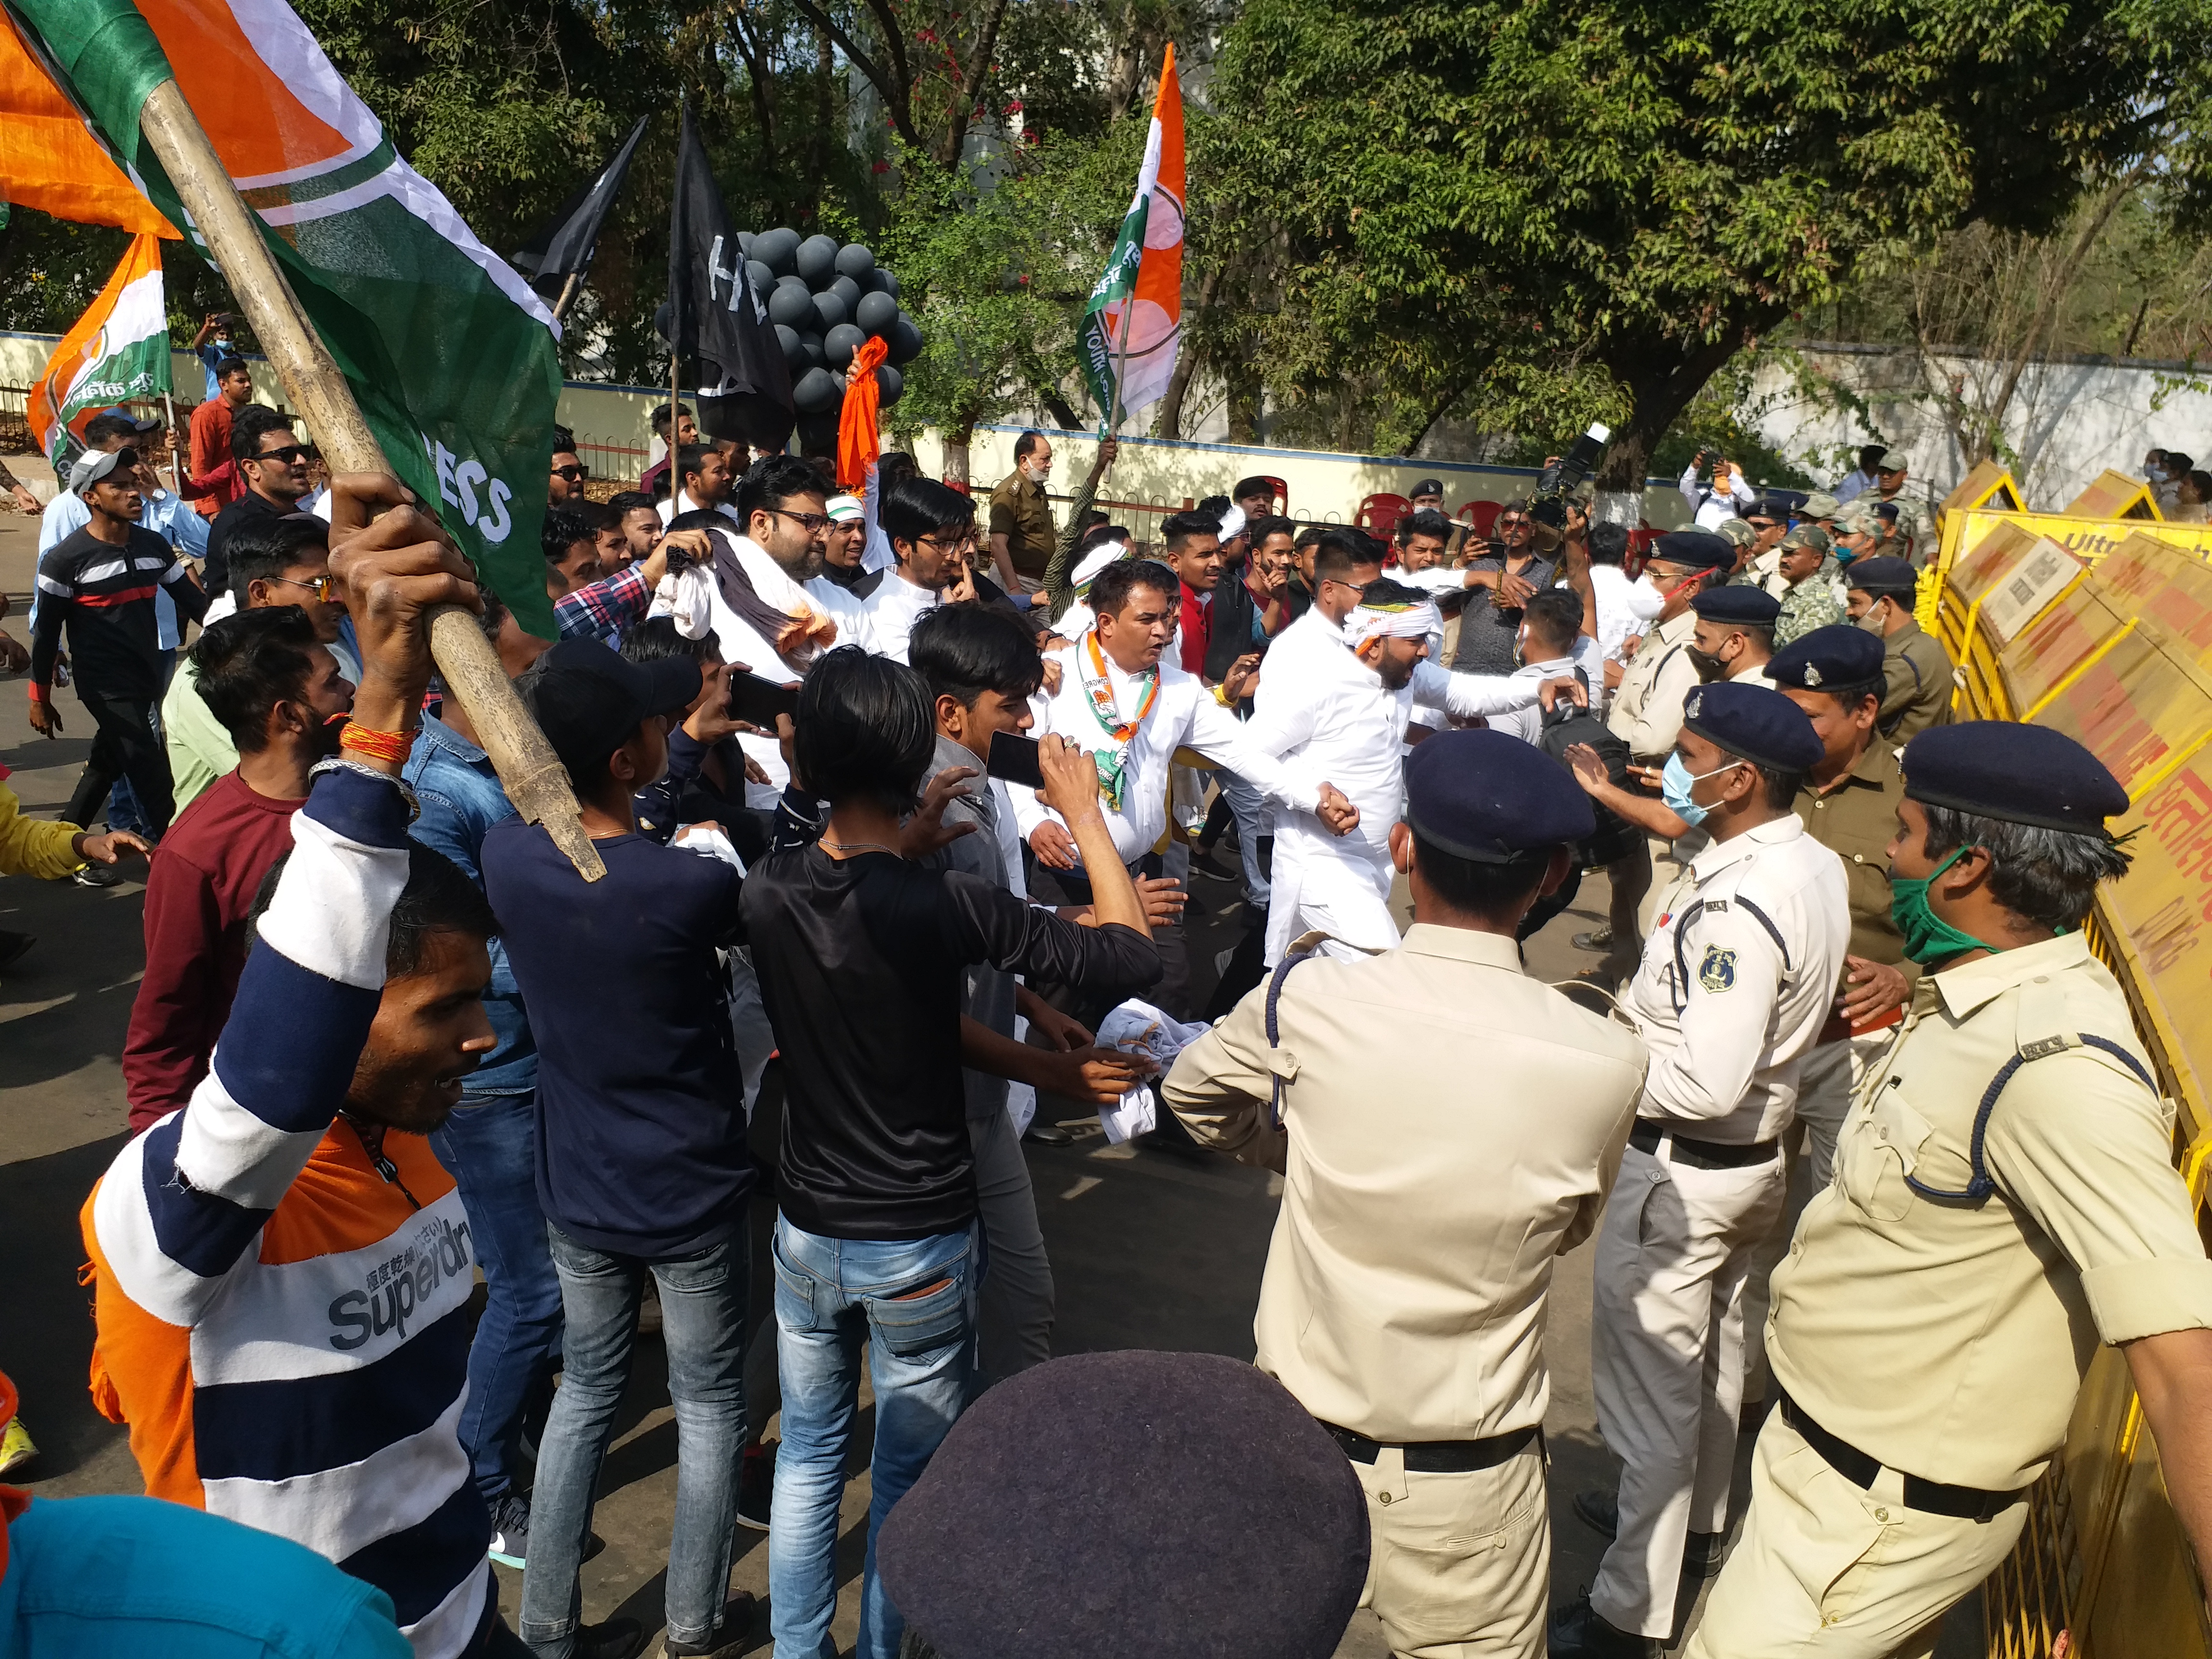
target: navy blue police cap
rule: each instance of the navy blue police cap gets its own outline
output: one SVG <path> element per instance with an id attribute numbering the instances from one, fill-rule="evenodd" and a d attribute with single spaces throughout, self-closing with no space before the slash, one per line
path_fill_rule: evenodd
<path id="1" fill-rule="evenodd" d="M 1589 799 L 1565 768 L 1536 746 L 1501 731 L 1474 730 L 1443 732 L 1416 746 L 1405 763 L 1406 821 L 1422 842 L 1443 853 L 1480 862 L 1504 864 L 1525 854 L 1581 841 L 1595 832 L 1595 819 Z"/>
<path id="2" fill-rule="evenodd" d="M 1876 689 L 1882 681 L 1886 653 L 1883 640 L 1864 629 L 1847 623 L 1817 628 L 1777 651 L 1766 666 L 1767 676 L 1776 685 L 1844 695 Z"/>
<path id="3" fill-rule="evenodd" d="M 1737 550 L 1719 535 L 1700 530 L 1674 531 L 1658 537 L 1650 550 L 1649 559 L 1674 565 L 1692 572 L 1731 567 L 1736 560 Z"/>
<path id="4" fill-rule="evenodd" d="M 1985 817 L 2085 834 L 2104 835 L 2104 819 L 2126 811 L 2130 805 L 2126 791 L 2106 765 L 2077 740 L 2051 728 L 2003 721 L 1972 721 L 1929 728 L 1911 740 L 1902 758 L 1906 797 L 1928 804 Z"/>
<path id="5" fill-rule="evenodd" d="M 1890 556 L 1856 559 L 1850 565 L 1846 580 L 1850 587 L 1875 595 L 1892 594 L 1913 595 L 1917 590 L 1917 573 L 1908 561 Z"/>
<path id="6" fill-rule="evenodd" d="M 1280 1384 L 1252 1365 L 1212 1354 L 1129 1351 L 1065 1356 L 994 1386 L 963 1414 L 882 1527 L 876 1553 L 884 1589 L 911 1628 L 943 1659 L 1329 1659 L 1358 1603 L 1370 1552 L 1366 1500 L 1342 1449 Z M 1226 1544 L 1236 1568 L 1218 1571 Z"/>
<path id="7" fill-rule="evenodd" d="M 1807 772 L 1822 758 L 1825 750 L 1804 710 L 1777 690 L 1744 682 L 1723 682 L 1692 689 L 1684 702 L 1684 726 L 1726 751 L 1761 766 L 1788 772 Z"/>
<path id="8" fill-rule="evenodd" d="M 1780 601 L 1759 586 L 1743 584 L 1705 587 L 1692 599 L 1692 609 L 1700 619 L 1734 625 L 1771 629 L 1780 615 Z"/>

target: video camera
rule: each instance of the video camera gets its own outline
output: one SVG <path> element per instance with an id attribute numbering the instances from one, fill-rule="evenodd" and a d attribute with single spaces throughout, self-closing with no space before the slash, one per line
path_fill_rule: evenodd
<path id="1" fill-rule="evenodd" d="M 1563 457 L 1553 460 L 1540 472 L 1530 496 L 1530 516 L 1555 528 L 1563 528 L 1565 522 L 1567 498 L 1593 473 L 1604 455 L 1611 432 L 1603 423 L 1592 423 Z"/>

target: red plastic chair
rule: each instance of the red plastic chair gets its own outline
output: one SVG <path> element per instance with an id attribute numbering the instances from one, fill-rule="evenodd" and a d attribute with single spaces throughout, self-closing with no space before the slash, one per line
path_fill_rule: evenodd
<path id="1" fill-rule="evenodd" d="M 1486 539 L 1490 537 L 1497 518 L 1502 510 L 1502 503 L 1486 500 L 1474 500 L 1462 504 L 1456 516 L 1469 525 L 1476 539 Z"/>
<path id="2" fill-rule="evenodd" d="M 1394 534 L 1400 520 L 1410 514 L 1413 510 L 1411 502 L 1405 497 L 1393 494 L 1377 493 L 1369 495 L 1362 501 L 1354 520 L 1355 526 L 1379 537 L 1387 538 Z"/>

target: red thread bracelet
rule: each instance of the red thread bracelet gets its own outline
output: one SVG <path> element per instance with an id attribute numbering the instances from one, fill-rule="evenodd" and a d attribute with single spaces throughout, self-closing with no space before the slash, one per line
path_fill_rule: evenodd
<path id="1" fill-rule="evenodd" d="M 353 750 L 372 758 L 391 763 L 404 762 L 410 752 L 416 734 L 413 731 L 403 732 L 387 732 L 364 727 L 356 722 L 349 721 L 341 732 L 339 742 L 341 749 Z"/>

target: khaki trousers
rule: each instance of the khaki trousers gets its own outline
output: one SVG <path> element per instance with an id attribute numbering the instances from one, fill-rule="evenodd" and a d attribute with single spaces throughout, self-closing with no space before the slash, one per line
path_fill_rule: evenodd
<path id="1" fill-rule="evenodd" d="M 2008 1554 L 2025 1525 L 2025 1500 L 1984 1523 L 1904 1508 L 1901 1474 L 1884 1468 L 1871 1490 L 1863 1490 L 1835 1471 L 1777 1412 L 1770 1415 L 1756 1449 L 1746 1525 L 1687 1644 L 1687 1659 L 1924 1659 L 1933 1653 L 1944 1613 L 1971 1592 Z"/>
<path id="2" fill-rule="evenodd" d="M 1673 1633 L 1680 1572 L 1689 1531 L 1725 1532 L 1745 1365 L 1744 1293 L 1757 1247 L 1775 1224 L 1786 1193 L 1781 1153 L 1743 1168 L 1706 1170 L 1675 1163 L 1671 1137 L 1653 1154 L 1629 1146 L 1605 1212 L 1594 1268 L 1593 1382 L 1600 1431 L 1623 1465 L 1619 1491 L 1619 1527 L 1589 1593 L 1593 1608 L 1619 1629 L 1663 1638 Z"/>
<path id="3" fill-rule="evenodd" d="M 1394 1656 L 1415 1659 L 1544 1659 L 1549 1548 L 1545 1457 L 1539 1441 L 1494 1468 L 1463 1474 L 1407 1473 L 1401 1448 L 1383 1447 L 1373 1465 L 1351 1465 L 1367 1496 L 1370 1528 L 1370 1564 L 1359 1604 L 1377 1614 Z"/>

